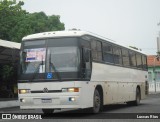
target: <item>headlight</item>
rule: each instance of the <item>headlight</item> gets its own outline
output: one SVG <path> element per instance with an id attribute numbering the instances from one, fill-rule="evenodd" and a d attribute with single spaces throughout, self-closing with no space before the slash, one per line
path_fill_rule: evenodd
<path id="1" fill-rule="evenodd" d="M 18 92 L 19 90 L 19 94 L 23 94 L 30 93 L 30 89 L 19 89 Z"/>
<path id="2" fill-rule="evenodd" d="M 62 92 L 79 92 L 79 88 L 64 88 L 63 87 Z"/>

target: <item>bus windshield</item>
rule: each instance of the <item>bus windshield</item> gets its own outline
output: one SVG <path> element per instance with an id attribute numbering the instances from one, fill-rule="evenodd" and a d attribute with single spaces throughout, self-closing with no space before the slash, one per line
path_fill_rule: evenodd
<path id="1" fill-rule="evenodd" d="M 76 38 L 60 38 L 58 39 L 38 40 L 28 41 L 24 41 L 22 47 L 20 59 L 21 69 L 20 74 L 20 81 L 21 79 L 30 80 L 35 75 L 34 79 L 48 79 L 44 76 L 48 73 L 52 73 L 54 77 L 53 80 L 59 79 L 58 77 L 59 75 L 62 79 L 69 78 L 79 78 L 78 73 L 80 69 L 80 53 L 79 48 L 76 43 Z"/>
<path id="2" fill-rule="evenodd" d="M 78 48 L 76 47 L 49 47 L 47 50 L 47 56 L 46 58 L 46 49 L 44 48 L 26 49 L 25 50 L 23 56 L 23 60 L 22 64 L 23 68 L 22 69 L 24 74 L 33 73 L 35 72 L 37 73 L 44 73 L 46 68 L 47 73 L 48 72 L 56 72 L 53 70 L 56 70 L 58 72 L 74 72 L 78 71 L 79 61 L 78 56 L 77 58 L 78 52 Z M 55 69 L 50 65 L 53 64 L 55 68 Z M 46 63 L 45 59 L 46 60 L 47 57 L 47 61 Z M 38 71 L 36 72 L 36 71 L 38 68 Z"/>
<path id="3" fill-rule="evenodd" d="M 78 71 L 79 61 L 77 57 L 78 53 L 78 48 L 76 47 L 49 47 L 47 52 L 49 53 L 47 54 L 49 59 L 48 58 L 49 64 L 47 66 L 47 71 L 50 72 L 55 72 L 53 71 L 56 70 L 58 72 L 74 72 Z M 50 65 L 53 64 L 55 68 L 55 69 L 53 67 Z"/>

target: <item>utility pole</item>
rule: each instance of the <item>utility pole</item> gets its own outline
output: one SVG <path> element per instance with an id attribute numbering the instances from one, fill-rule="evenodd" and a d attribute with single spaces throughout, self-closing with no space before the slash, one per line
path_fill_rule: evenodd
<path id="1" fill-rule="evenodd" d="M 157 44 L 157 56 L 155 56 L 154 61 L 154 66 L 153 68 L 154 78 L 155 90 L 155 94 L 157 90 L 156 89 L 157 84 L 156 81 L 156 75 L 157 75 L 155 70 L 156 64 L 155 63 L 156 59 L 158 62 L 160 58 L 160 30 L 158 31 Z M 160 22 L 156 25 L 159 26 L 160 26 Z"/>
<path id="2" fill-rule="evenodd" d="M 160 55 L 160 30 L 158 31 L 157 44 L 157 55 Z M 160 22 L 156 25 L 159 26 L 160 26 Z"/>

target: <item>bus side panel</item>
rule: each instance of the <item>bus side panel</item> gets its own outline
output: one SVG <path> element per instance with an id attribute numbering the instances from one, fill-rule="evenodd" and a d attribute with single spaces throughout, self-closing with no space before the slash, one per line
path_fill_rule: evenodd
<path id="1" fill-rule="evenodd" d="M 91 81 L 105 82 L 104 93 L 104 104 L 110 104 L 114 103 L 131 101 L 135 100 L 136 92 L 136 87 L 139 86 L 140 86 L 141 92 L 141 98 L 143 99 L 146 97 L 145 92 L 145 85 L 144 87 L 145 81 L 145 76 L 147 75 L 147 71 L 145 71 L 134 69 L 117 66 L 105 64 L 102 64 L 93 62 L 92 65 L 92 72 Z"/>
<path id="2" fill-rule="evenodd" d="M 103 82 L 99 82 L 89 81 L 76 81 L 75 83 L 75 87 L 80 86 L 81 88 L 80 98 L 81 98 L 80 102 L 81 104 L 81 108 L 84 108 L 93 107 L 93 101 L 94 91 L 97 85 L 99 85 L 103 87 L 103 85 L 104 87 Z"/>

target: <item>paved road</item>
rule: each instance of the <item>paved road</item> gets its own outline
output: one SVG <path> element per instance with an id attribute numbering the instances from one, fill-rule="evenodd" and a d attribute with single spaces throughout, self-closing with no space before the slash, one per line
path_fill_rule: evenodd
<path id="1" fill-rule="evenodd" d="M 63 112 L 59 111 L 55 111 L 57 112 L 56 114 L 48 115 L 43 115 L 41 110 L 20 110 L 18 107 L 14 108 L 2 109 L 1 108 L 0 113 L 17 113 L 21 114 L 30 113 L 30 114 L 34 113 L 38 114 L 42 114 L 42 117 L 49 118 L 53 118 L 51 119 L 43 119 L 42 121 L 50 122 L 51 121 L 58 121 L 58 122 L 62 121 L 67 122 L 71 122 L 76 120 L 76 122 L 81 121 L 85 121 L 83 122 L 89 121 L 94 122 L 98 121 L 107 122 L 105 121 L 112 122 L 116 121 L 120 122 L 137 121 L 141 122 L 143 121 L 148 122 L 152 121 L 155 122 L 159 122 L 160 120 L 160 94 L 152 94 L 146 99 L 141 101 L 141 104 L 138 106 L 127 106 L 126 104 L 112 105 L 108 105 L 104 107 L 104 111 L 100 114 L 96 114 L 96 115 L 84 113 L 84 110 L 75 110 Z M 157 118 L 157 115 L 159 119 L 132 119 L 131 118 L 135 118 L 143 116 L 144 117 L 150 117 L 150 115 L 153 117 Z M 21 121 L 23 120 L 0 120 L 0 122 L 3 121 L 16 122 Z M 34 122 L 37 120 L 29 120 L 30 122 L 34 121 Z M 109 118 L 107 119 L 102 119 L 104 118 Z M 126 118 L 130 118 L 130 119 L 124 119 Z M 24 121 L 29 121 L 27 120 L 26 120 Z M 41 120 L 39 120 L 36 121 L 40 121 Z"/>

